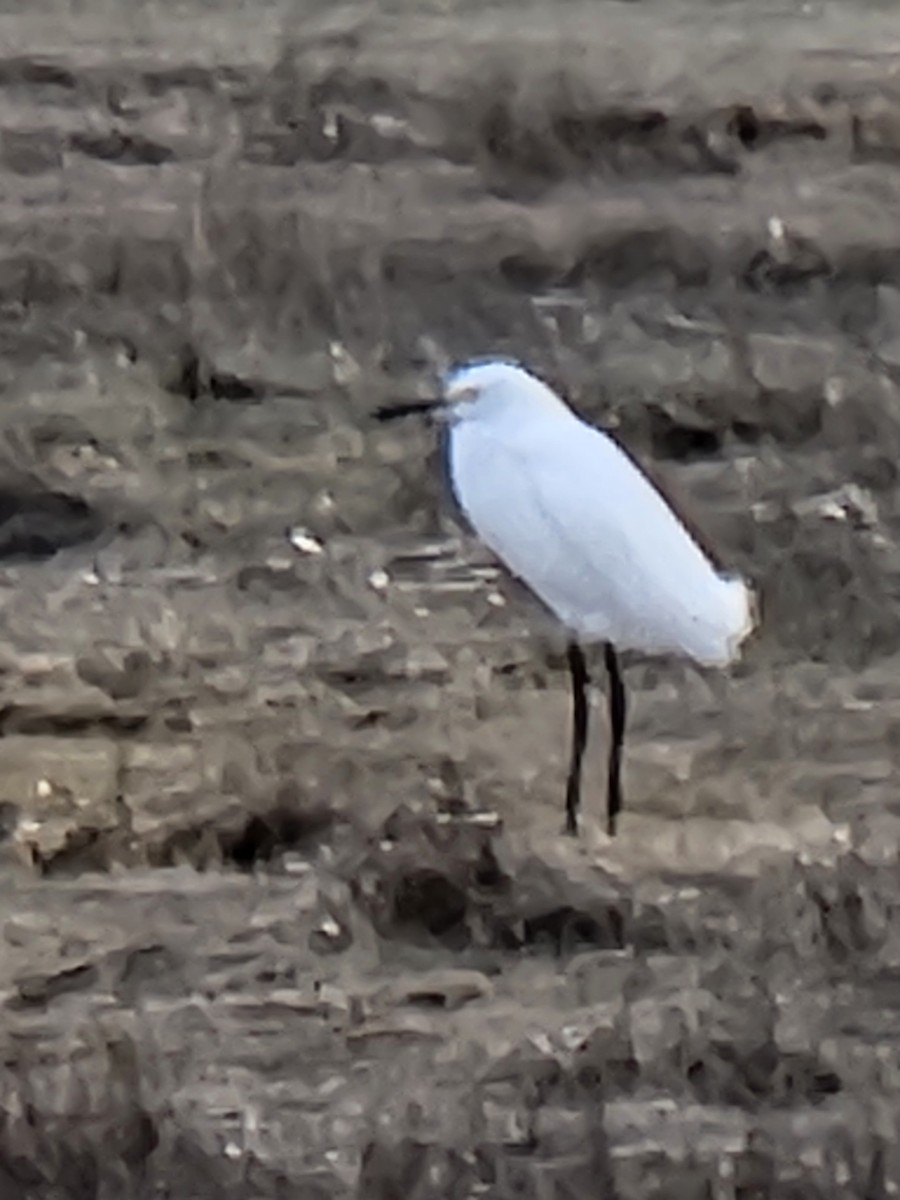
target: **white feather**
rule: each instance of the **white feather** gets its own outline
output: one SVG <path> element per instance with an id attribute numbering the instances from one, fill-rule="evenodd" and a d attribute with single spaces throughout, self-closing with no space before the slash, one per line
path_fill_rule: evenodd
<path id="1" fill-rule="evenodd" d="M 723 665 L 733 659 L 754 624 L 752 594 L 742 579 L 719 574 L 655 487 L 611 438 L 579 419 L 550 389 L 518 366 L 496 360 L 460 368 L 447 379 L 446 398 L 450 406 L 449 467 L 455 496 L 477 535 L 579 639 L 611 641 L 617 648 L 687 655 L 701 663 Z"/>

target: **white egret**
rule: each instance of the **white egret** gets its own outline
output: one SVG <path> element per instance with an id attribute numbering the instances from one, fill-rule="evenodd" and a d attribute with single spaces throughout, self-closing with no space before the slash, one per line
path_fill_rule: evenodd
<path id="1" fill-rule="evenodd" d="M 732 661 L 754 624 L 755 605 L 750 587 L 739 577 L 719 572 L 651 481 L 613 438 L 580 419 L 551 389 L 510 359 L 474 359 L 446 372 L 440 399 L 381 408 L 375 415 L 381 420 L 433 409 L 449 424 L 448 465 L 454 495 L 475 532 L 514 576 L 522 580 L 565 627 L 573 700 L 573 733 L 565 802 L 566 832 L 577 833 L 583 756 L 588 736 L 587 669 L 582 643 L 602 642 L 609 681 L 610 744 L 607 787 L 607 829 L 613 836 L 622 803 L 621 766 L 626 717 L 626 699 L 617 650 L 686 656 L 701 664 L 723 666 Z"/>

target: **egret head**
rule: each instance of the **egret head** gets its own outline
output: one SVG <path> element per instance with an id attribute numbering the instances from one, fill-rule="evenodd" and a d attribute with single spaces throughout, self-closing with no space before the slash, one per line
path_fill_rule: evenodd
<path id="1" fill-rule="evenodd" d="M 559 407 L 559 400 L 549 388 L 513 359 L 493 357 L 474 359 L 453 367 L 445 374 L 443 382 L 443 403 L 450 422 L 488 417 L 513 409 L 532 414 L 537 410 Z"/>
<path id="2" fill-rule="evenodd" d="M 563 405 L 557 396 L 543 383 L 512 358 L 481 356 L 450 367 L 442 377 L 439 396 L 432 399 L 411 401 L 382 407 L 375 412 L 376 419 L 387 420 L 416 413 L 431 412 L 439 420 L 454 424 L 461 421 L 490 419 L 513 412 L 533 417 L 542 412 L 558 412 Z"/>

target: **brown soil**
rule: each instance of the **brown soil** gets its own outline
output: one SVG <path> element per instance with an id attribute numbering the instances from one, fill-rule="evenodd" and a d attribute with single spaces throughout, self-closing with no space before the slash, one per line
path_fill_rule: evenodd
<path id="1" fill-rule="evenodd" d="M 900 1185 L 900 805 L 895 784 L 900 754 L 900 104 L 898 19 L 890 6 L 613 3 L 306 5 L 303 19 L 264 5 L 57 6 L 46 1 L 0 17 L 0 820 L 2 955 L 0 1199 L 343 1197 L 380 1200 L 888 1198 Z M 655 468 L 731 564 L 759 585 L 764 624 L 730 679 L 671 663 L 633 663 L 626 817 L 615 843 L 603 836 L 603 699 L 596 706 L 582 839 L 560 837 L 569 694 L 557 636 L 454 525 L 433 434 L 422 425 L 382 428 L 369 418 L 377 404 L 426 389 L 436 358 L 496 351 L 520 355 Z"/>

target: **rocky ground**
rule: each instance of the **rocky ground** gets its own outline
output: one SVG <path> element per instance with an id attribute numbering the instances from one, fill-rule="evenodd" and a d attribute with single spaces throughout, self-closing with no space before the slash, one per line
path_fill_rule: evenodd
<path id="1" fill-rule="evenodd" d="M 900 801 L 900 493 L 900 28 L 890 6 L 643 3 L 306 5 L 64 6 L 46 1 L 0 16 L 0 915 L 0 1197 L 338 1198 L 385 1200 L 891 1197 L 900 1185 Z M 488 351 L 521 355 L 651 464 L 720 550 L 760 588 L 763 628 L 728 679 L 673 663 L 633 663 L 626 817 L 615 843 L 603 835 L 604 701 L 598 696 L 581 841 L 560 837 L 569 695 L 557 636 L 454 523 L 431 430 L 374 424 L 376 404 L 427 390 L 436 360 Z"/>

